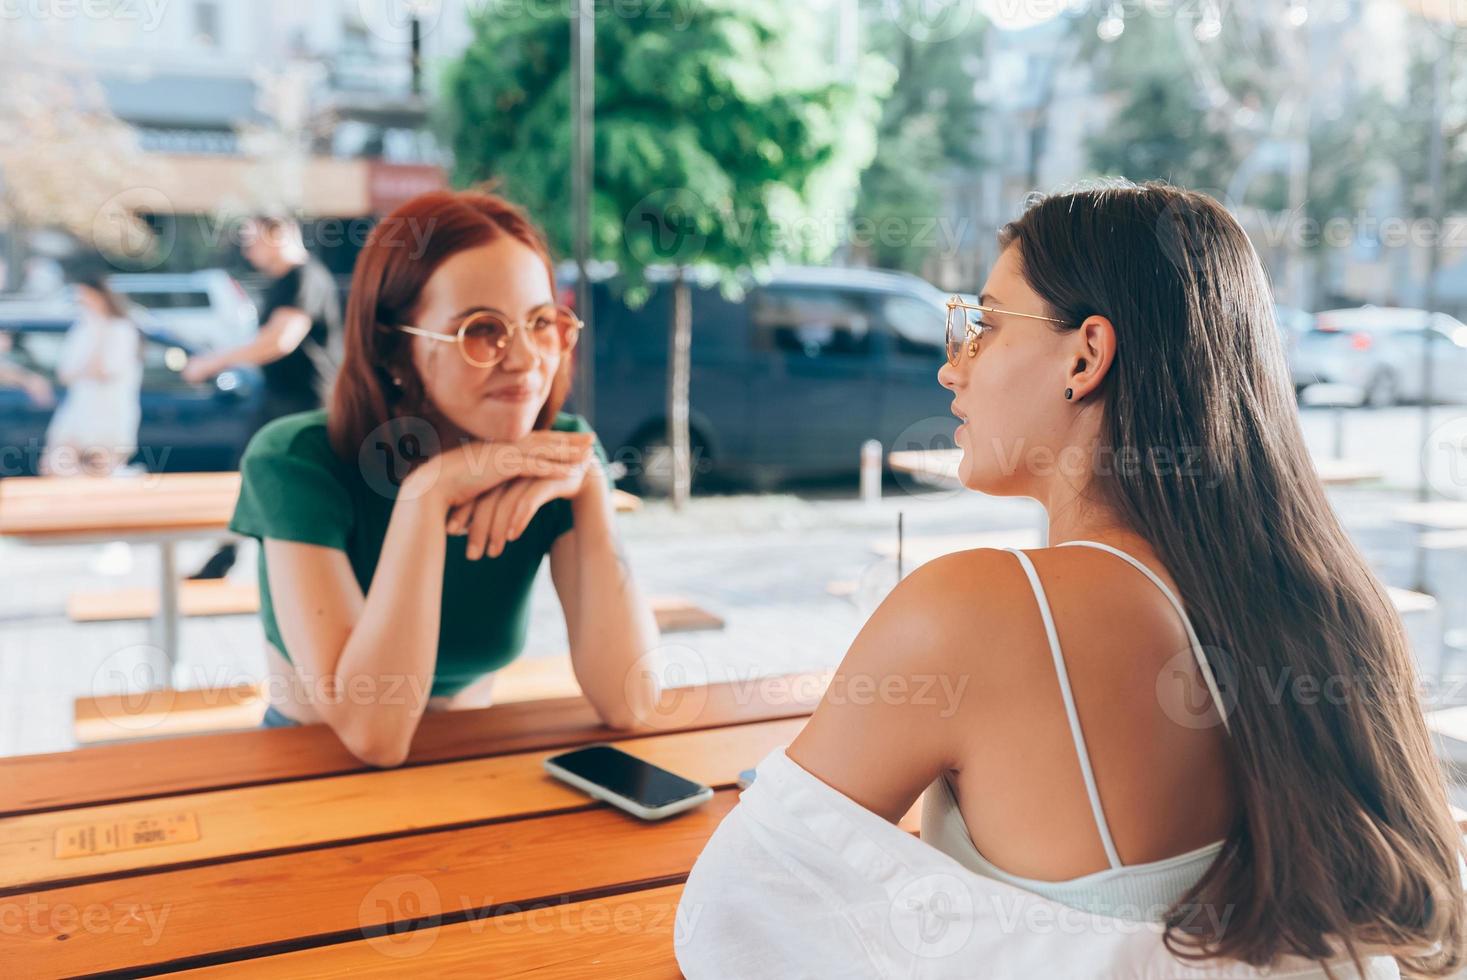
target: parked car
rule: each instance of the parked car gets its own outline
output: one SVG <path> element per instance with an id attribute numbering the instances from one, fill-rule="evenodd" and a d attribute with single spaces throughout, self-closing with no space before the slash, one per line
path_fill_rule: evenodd
<path id="1" fill-rule="evenodd" d="M 924 446 L 934 432 L 951 442 L 950 394 L 937 383 L 937 371 L 944 362 L 945 294 L 917 276 L 851 269 L 789 268 L 761 284 L 750 284 L 742 299 L 728 299 L 710 282 L 693 286 L 690 417 L 695 482 L 722 478 L 768 486 L 785 478 L 837 476 L 858 470 L 861 443 L 874 437 L 889 450 L 901 435 L 920 427 Z M 629 482 L 645 493 L 666 493 L 671 471 L 665 436 L 668 329 L 672 290 L 667 282 L 657 282 L 646 305 L 633 310 L 619 299 L 611 281 L 594 282 L 595 426 L 612 460 L 624 464 Z"/>
<path id="2" fill-rule="evenodd" d="M 202 349 L 232 346 L 247 341 L 258 329 L 258 314 L 255 304 L 240 283 L 223 269 L 208 269 L 187 273 L 122 273 L 111 276 L 108 281 L 114 290 L 148 311 L 154 325 L 180 340 Z"/>
<path id="3" fill-rule="evenodd" d="M 111 288 L 135 306 L 140 323 L 201 350 L 233 346 L 247 341 L 258 329 L 258 309 L 240 282 L 223 269 L 208 269 L 187 273 L 116 273 L 108 277 Z M 73 320 L 79 312 L 70 290 L 63 290 L 44 297 L 0 298 L 0 320 L 27 316 Z"/>
<path id="4" fill-rule="evenodd" d="M 1366 306 L 1318 313 L 1314 328 L 1300 337 L 1297 365 L 1306 383 L 1342 384 L 1358 391 L 1361 405 L 1382 406 L 1420 400 L 1423 337 L 1429 335 L 1433 377 L 1432 394 L 1435 401 L 1462 402 L 1467 392 L 1467 325 L 1449 315 L 1413 309 Z"/>
<path id="5" fill-rule="evenodd" d="M 203 384 L 190 384 L 181 378 L 180 371 L 196 347 L 152 326 L 142 328 L 143 375 L 139 450 L 133 461 L 152 471 L 194 471 L 234 469 L 258 419 L 263 389 L 257 369 L 234 368 Z M 45 430 L 55 406 L 39 406 L 23 390 L 0 387 L 0 476 L 35 475 L 44 446 Z M 0 308 L 0 333 L 7 335 L 8 349 L 2 356 L 16 365 L 45 376 L 55 387 L 58 402 L 65 392 L 56 380 L 56 365 L 64 335 L 73 322 L 70 317 L 19 316 Z"/>
<path id="6" fill-rule="evenodd" d="M 1315 327 L 1315 315 L 1297 308 L 1277 303 L 1274 308 L 1275 315 L 1296 395 L 1315 380 L 1301 361 L 1299 355 L 1299 346 L 1302 337 Z"/>

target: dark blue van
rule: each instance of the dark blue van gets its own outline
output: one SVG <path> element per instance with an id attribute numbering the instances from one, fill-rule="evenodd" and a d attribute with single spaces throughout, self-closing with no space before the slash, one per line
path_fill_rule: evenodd
<path id="1" fill-rule="evenodd" d="M 932 448 L 932 434 L 945 432 L 948 446 L 956 423 L 949 413 L 951 397 L 935 377 L 944 360 L 945 301 L 948 296 L 917 276 L 855 269 L 789 268 L 750 288 L 738 302 L 729 300 L 711 283 L 693 286 L 690 418 L 695 484 L 730 480 L 766 489 L 782 479 L 832 477 L 857 472 L 862 442 L 875 438 L 889 451 L 903 434 L 919 433 L 924 448 Z M 626 467 L 624 484 L 650 494 L 665 493 L 670 480 L 665 435 L 667 356 L 672 288 L 663 278 L 645 305 L 633 311 L 620 301 L 613 282 L 595 282 L 593 295 L 595 335 L 594 424 L 613 461 Z"/>

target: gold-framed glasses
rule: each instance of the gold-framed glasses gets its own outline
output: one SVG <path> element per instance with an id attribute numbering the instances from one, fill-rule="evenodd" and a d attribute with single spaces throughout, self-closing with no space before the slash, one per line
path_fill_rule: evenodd
<path id="1" fill-rule="evenodd" d="M 954 294 L 947 300 L 946 351 L 950 365 L 957 366 L 961 358 L 963 347 L 968 344 L 970 356 L 976 354 L 977 344 L 993 325 L 984 321 L 983 314 L 995 314 L 1033 319 L 1062 324 L 1068 324 L 1065 320 L 1041 315 L 1024 313 L 964 302 L 959 295 Z"/>
<path id="2" fill-rule="evenodd" d="M 567 306 L 547 306 L 538 310 L 526 321 L 517 324 L 501 314 L 491 311 L 478 311 L 465 316 L 454 333 L 443 333 L 411 325 L 398 325 L 395 330 L 439 342 L 457 344 L 462 357 L 471 366 L 483 368 L 493 367 L 503 360 L 515 333 L 523 331 L 533 350 L 542 356 L 566 353 L 574 347 L 583 325 L 574 312 Z"/>

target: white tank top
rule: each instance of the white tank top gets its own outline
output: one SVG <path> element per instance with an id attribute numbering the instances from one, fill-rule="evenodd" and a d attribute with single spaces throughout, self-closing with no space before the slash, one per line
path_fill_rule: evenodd
<path id="1" fill-rule="evenodd" d="M 924 793 L 920 839 L 944 852 L 974 872 L 1018 887 L 1074 908 L 1124 919 L 1157 921 L 1200 879 L 1222 848 L 1221 840 L 1183 854 L 1151 862 L 1128 865 L 1121 863 L 1102 807 L 1049 603 L 1031 559 L 1020 549 L 1008 548 L 1018 559 L 1031 584 L 1042 617 L 1089 802 L 1109 865 L 1107 869 L 1060 882 L 1032 879 L 1007 873 L 983 857 L 972 841 L 947 774 L 940 775 Z M 1157 575 L 1130 554 L 1104 543 L 1080 540 L 1063 542 L 1060 546 L 1089 546 L 1117 555 L 1141 571 L 1163 592 L 1183 622 L 1199 670 L 1226 729 L 1228 722 L 1216 682 L 1202 647 L 1180 601 Z"/>

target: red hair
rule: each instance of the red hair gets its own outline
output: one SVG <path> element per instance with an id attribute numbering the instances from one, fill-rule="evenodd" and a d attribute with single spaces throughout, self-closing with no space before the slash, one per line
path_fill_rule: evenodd
<path id="1" fill-rule="evenodd" d="M 344 319 L 344 356 L 332 393 L 327 423 L 332 446 L 342 460 L 354 461 L 368 434 L 389 421 L 418 411 L 425 400 L 424 388 L 409 354 L 408 337 L 391 328 L 407 322 L 425 284 L 440 264 L 454 254 L 509 235 L 541 256 L 553 292 L 555 283 L 552 260 L 543 235 L 519 208 L 495 194 L 479 191 L 441 192 L 418 195 L 389 214 L 373 229 L 356 261 Z M 572 357 L 564 357 L 534 427 L 548 429 L 570 393 Z"/>

